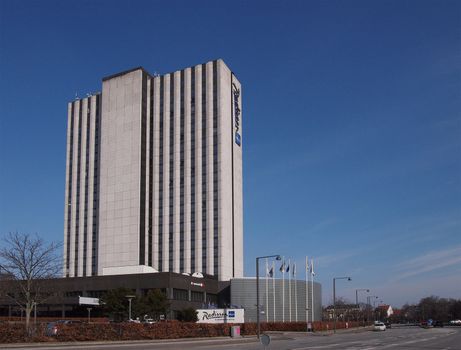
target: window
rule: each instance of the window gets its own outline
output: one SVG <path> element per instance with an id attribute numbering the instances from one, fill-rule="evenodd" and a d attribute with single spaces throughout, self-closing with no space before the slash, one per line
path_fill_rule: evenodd
<path id="1" fill-rule="evenodd" d="M 183 300 L 187 301 L 188 299 L 188 292 L 187 290 L 179 289 L 175 289 L 174 287 L 173 292 L 173 299 L 176 300 Z"/>
<path id="2" fill-rule="evenodd" d="M 203 302 L 204 299 L 203 292 L 195 291 L 191 291 L 191 301 L 196 302 Z"/>

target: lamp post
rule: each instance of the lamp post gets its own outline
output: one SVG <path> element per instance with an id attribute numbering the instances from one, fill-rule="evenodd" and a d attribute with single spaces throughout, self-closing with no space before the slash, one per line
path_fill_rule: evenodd
<path id="1" fill-rule="evenodd" d="M 346 279 L 349 281 L 353 280 L 350 278 L 352 277 L 334 277 L 333 280 L 333 306 L 334 324 L 334 333 L 336 333 L 336 288 L 335 286 L 336 280 L 345 279 Z"/>
<path id="2" fill-rule="evenodd" d="M 378 296 L 372 295 L 374 296 L 368 296 L 367 299 L 367 303 L 369 306 L 371 310 L 371 299 L 373 298 L 378 299 Z M 374 315 L 374 312 L 373 313 Z"/>
<path id="3" fill-rule="evenodd" d="M 366 291 L 368 293 L 371 291 L 368 289 L 356 289 L 356 304 L 357 308 L 359 306 L 358 299 L 358 292 L 361 291 Z"/>
<path id="4" fill-rule="evenodd" d="M 363 289 L 356 289 L 356 305 L 357 309 L 359 309 L 358 294 L 359 291 L 366 291 L 368 294 L 370 291 L 369 289 L 365 289 L 361 288 Z M 359 315 L 358 313 L 357 317 L 357 321 L 359 321 L 358 317 Z"/>
<path id="5" fill-rule="evenodd" d="M 128 295 L 124 296 L 128 299 L 129 305 L 129 320 L 131 320 L 131 303 L 132 299 L 133 299 L 137 296 L 133 295 Z"/>
<path id="6" fill-rule="evenodd" d="M 259 259 L 268 258 L 276 258 L 276 260 L 281 260 L 281 256 L 279 255 L 272 255 L 268 256 L 256 257 L 256 291 L 257 301 L 256 305 L 257 317 L 257 337 L 259 340 L 260 336 L 260 315 L 259 294 Z"/>
<path id="7" fill-rule="evenodd" d="M 379 307 L 379 303 L 378 300 L 374 300 L 373 303 L 373 309 L 374 321 L 376 321 L 377 312 L 376 311 L 376 304 L 378 301 L 378 305 Z M 377 299 L 378 299 L 378 297 L 374 298 Z"/>

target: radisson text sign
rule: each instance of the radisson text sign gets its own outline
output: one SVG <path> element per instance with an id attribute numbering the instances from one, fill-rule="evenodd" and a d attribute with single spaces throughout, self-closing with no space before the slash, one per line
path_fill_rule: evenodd
<path id="1" fill-rule="evenodd" d="M 198 323 L 244 323 L 244 309 L 197 309 L 197 313 Z"/>
<path id="2" fill-rule="evenodd" d="M 234 128 L 235 139 L 235 143 L 239 146 L 241 145 L 240 122 L 240 116 L 241 112 L 240 105 L 240 89 L 234 84 L 236 83 L 232 83 L 233 108 Z"/>

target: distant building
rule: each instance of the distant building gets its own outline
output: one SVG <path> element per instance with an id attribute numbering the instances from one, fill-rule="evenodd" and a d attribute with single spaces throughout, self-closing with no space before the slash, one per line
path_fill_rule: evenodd
<path id="1" fill-rule="evenodd" d="M 355 304 L 337 304 L 336 306 L 330 305 L 324 308 L 323 313 L 323 320 L 334 320 L 335 313 L 338 320 L 342 320 L 346 321 L 351 320 L 356 320 L 361 312 L 361 310 L 359 306 Z"/>
<path id="2" fill-rule="evenodd" d="M 394 312 L 394 311 L 390 305 L 379 305 L 376 310 L 381 317 L 382 318 L 388 318 L 395 313 Z"/>

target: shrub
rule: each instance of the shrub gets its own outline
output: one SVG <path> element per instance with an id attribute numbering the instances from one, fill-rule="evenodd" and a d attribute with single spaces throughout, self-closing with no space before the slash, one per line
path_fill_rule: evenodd
<path id="1" fill-rule="evenodd" d="M 197 312 L 194 308 L 186 308 L 178 312 L 178 317 L 176 318 L 180 321 L 185 322 L 196 322 L 198 321 Z"/>
<path id="2" fill-rule="evenodd" d="M 166 339 L 230 336 L 230 328 L 235 324 L 209 324 L 189 322 L 168 321 L 152 324 L 124 323 L 80 323 L 59 325 L 58 334 L 55 338 L 46 336 L 46 323 L 40 324 L 32 333 L 28 335 L 23 324 L 0 323 L 0 343 L 37 342 L 58 341 L 62 342 L 83 341 L 100 341 Z M 306 322 L 262 322 L 261 327 L 261 332 L 276 331 L 283 331 L 306 332 Z M 256 323 L 241 324 L 241 335 L 246 336 L 255 335 L 257 331 Z M 315 321 L 313 325 L 315 331 L 333 330 L 333 323 Z M 361 322 L 347 322 L 350 328 L 361 326 Z M 337 329 L 345 328 L 345 322 L 337 322 Z"/>

